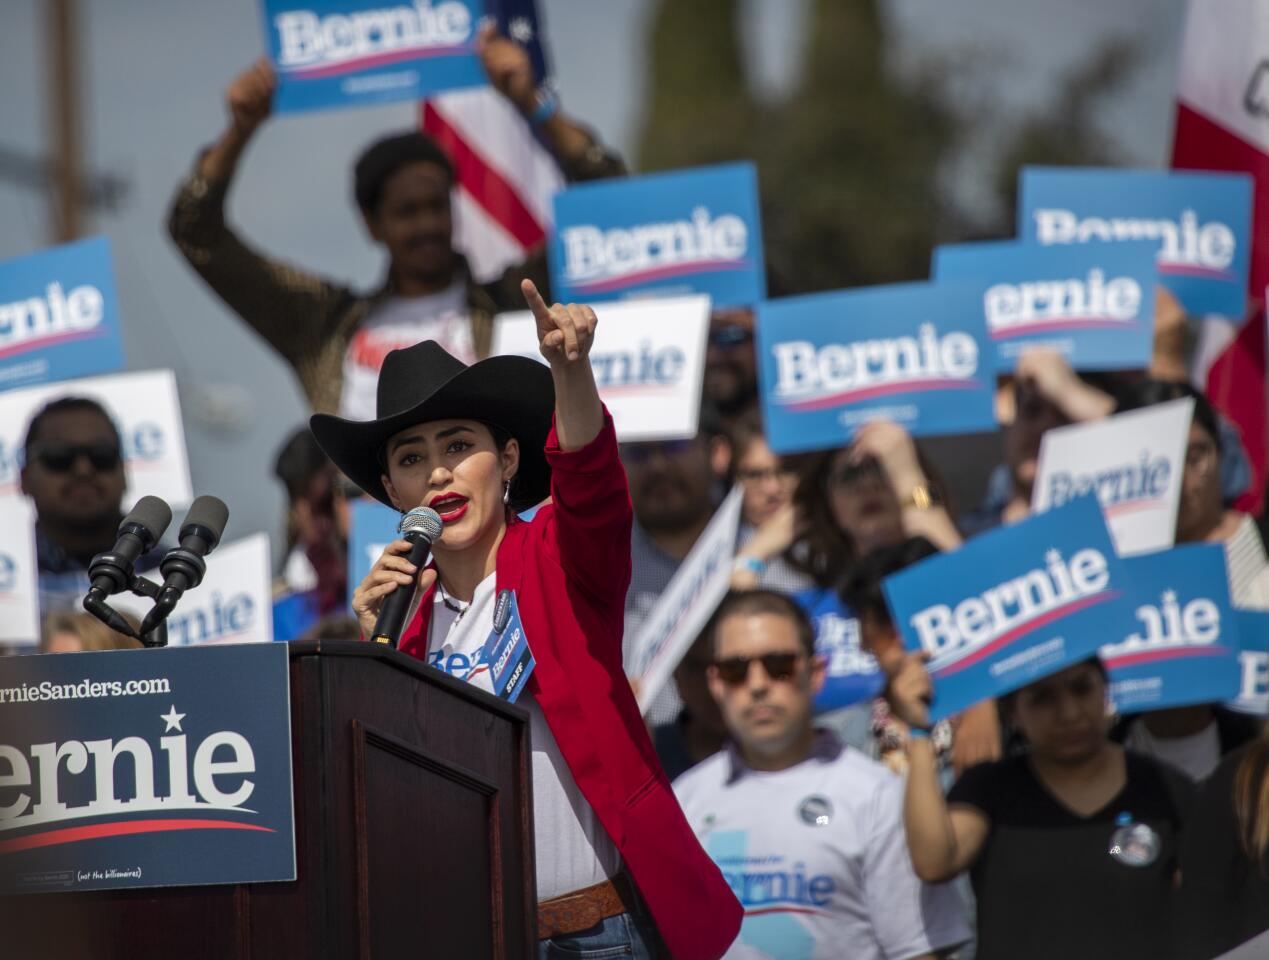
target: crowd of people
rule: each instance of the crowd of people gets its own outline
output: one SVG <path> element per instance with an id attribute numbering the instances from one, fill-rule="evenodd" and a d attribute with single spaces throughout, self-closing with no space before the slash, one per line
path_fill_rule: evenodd
<path id="1" fill-rule="evenodd" d="M 1157 292 L 1155 354 L 1149 370 L 1083 376 L 1054 352 L 1028 352 L 998 388 L 1001 458 L 978 502 L 956 503 L 937 460 L 895 423 L 870 422 L 837 449 L 783 458 L 770 449 L 759 413 L 752 310 L 717 310 L 711 318 L 699 434 L 689 439 L 620 444 L 574 368 L 594 324 L 585 308 L 552 308 L 544 257 L 536 256 L 493 283 L 478 284 L 451 241 L 453 166 L 441 148 L 416 130 L 370 144 L 353 171 L 354 195 L 371 239 L 385 249 L 389 265 L 379 288 L 365 294 L 259 253 L 231 227 L 225 200 L 250 139 L 269 116 L 274 80 L 268 64 L 254 65 L 228 87 L 229 122 L 178 187 L 168 227 L 179 250 L 215 293 L 290 364 L 318 420 L 298 428 L 278 453 L 274 471 L 287 496 L 286 549 L 273 613 L 276 640 L 368 634 L 382 598 L 418 574 L 391 548 L 359 586 L 348 610 L 350 503 L 366 496 L 405 510 L 427 500 L 434 470 L 471 485 L 460 509 L 475 509 L 486 486 L 511 538 L 517 512 L 548 502 L 561 545 L 562 568 L 585 597 L 575 621 L 526 605 L 543 638 L 532 726 L 538 831 L 538 894 L 545 901 L 612 880 L 639 935 L 552 927 L 558 948 L 713 951 L 736 957 L 1210 958 L 1269 927 L 1269 750 L 1260 719 L 1211 703 L 1121 718 L 1108 712 L 1106 667 L 1093 658 L 932 725 L 925 660 L 904 648 L 881 586 L 887 576 L 1030 513 L 1040 443 L 1045 431 L 1187 396 L 1194 400 L 1175 541 L 1224 544 L 1234 605 L 1269 610 L 1269 565 L 1258 520 L 1231 507 L 1252 479 L 1238 433 L 1184 377 L 1191 360 L 1183 310 L 1163 289 Z M 78 613 L 92 556 L 112 547 L 125 493 L 120 435 L 107 409 L 70 395 L 46 404 L 26 429 L 21 488 L 35 506 L 44 650 L 95 650 L 132 644 Z M 730 590 L 643 720 L 622 682 L 620 638 L 635 636 L 733 485 L 744 497 Z M 495 313 L 524 307 L 528 296 L 555 382 L 554 433 L 509 428 L 507 407 L 447 406 L 422 387 L 486 368 Z M 402 649 L 428 659 L 438 634 L 474 683 L 478 632 L 508 565 L 495 543 L 477 563 L 451 544 L 425 584 L 436 601 L 415 612 Z M 536 124 L 571 181 L 623 175 L 623 161 L 560 110 L 541 111 L 525 53 L 511 39 L 484 34 L 481 49 L 493 85 Z M 576 632 L 613 641 L 617 656 L 570 668 L 544 636 Z M 671 780 L 681 815 L 662 809 L 637 823 L 618 799 Z M 684 819 L 723 880 L 671 846 L 689 841 Z M 594 726 L 562 734 L 573 701 Z M 629 556 L 609 554 L 629 522 Z M 411 376 L 419 395 L 390 406 Z M 466 420 L 502 427 L 460 436 Z M 598 745 L 621 757 L 623 767 L 591 754 Z M 516 384 L 524 414 L 533 404 L 524 380 Z M 386 388 L 385 360 L 400 368 Z"/>

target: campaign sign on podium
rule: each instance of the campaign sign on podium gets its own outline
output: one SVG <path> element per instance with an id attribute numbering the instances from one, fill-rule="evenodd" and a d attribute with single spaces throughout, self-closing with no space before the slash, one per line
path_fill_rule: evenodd
<path id="1" fill-rule="evenodd" d="M 889 419 L 916 436 L 995 430 L 994 397 L 995 380 L 994 357 L 988 348 L 978 286 L 971 283 L 944 284 L 910 283 L 832 292 L 770 301 L 759 304 L 757 334 L 758 369 L 763 416 L 771 449 L 782 454 L 845 446 L 859 427 L 872 420 Z"/>
<path id="2" fill-rule="evenodd" d="M 1019 183 L 1018 238 L 1044 245 L 1062 245 L 1149 240 L 1157 244 L 1160 280 L 1192 315 L 1215 314 L 1241 319 L 1245 310 L 1250 256 L 1253 181 L 1249 175 L 1228 173 L 1032 167 L 1022 170 Z"/>
<path id="3" fill-rule="evenodd" d="M 946 718 L 982 700 L 998 696 L 1093 656 L 1107 636 L 1116 636 L 1132 616 L 1124 601 L 1130 582 L 1125 563 L 1117 557 L 1097 499 L 1091 493 L 1051 511 L 980 536 L 951 553 L 928 558 L 886 579 L 884 587 L 896 626 L 909 650 L 929 653 L 928 667 L 934 686 L 931 720 Z"/>
<path id="4" fill-rule="evenodd" d="M 278 81 L 272 109 L 284 113 L 405 100 L 419 100 L 444 90 L 487 85 L 487 77 L 475 49 L 478 26 L 484 10 L 480 0 L 415 0 L 410 4 L 385 0 L 260 0 L 266 44 Z"/>
<path id="5" fill-rule="evenodd" d="M 706 294 L 718 305 L 751 306 L 766 298 L 766 290 L 756 168 L 749 162 L 590 182 L 571 187 L 554 196 L 555 233 L 548 249 L 553 293 L 561 301 L 587 302 L 634 297 Z"/>
<path id="6" fill-rule="evenodd" d="M 109 244 L 106 237 L 94 237 L 0 263 L 0 390 L 109 372 L 123 367 L 124 360 L 120 322 Z"/>
<path id="7" fill-rule="evenodd" d="M 981 287 L 981 304 L 998 371 L 1012 371 L 1023 351 L 1042 347 L 1061 353 L 1075 370 L 1145 369 L 1151 359 L 1155 289 L 1158 274 L 1155 262 L 1156 244 L 1148 242 L 1059 247 L 1005 241 L 942 246 L 935 249 L 931 276 L 938 281 L 976 281 Z"/>
<path id="8" fill-rule="evenodd" d="M 1129 599 L 1134 618 L 1119 632 L 1123 639 L 1100 648 L 1100 657 L 1110 673 L 1110 697 L 1120 714 L 1221 701 L 1237 696 L 1239 685 L 1239 628 L 1230 600 L 1224 548 L 1221 544 L 1191 544 L 1125 560 L 1133 586 Z"/>
<path id="9" fill-rule="evenodd" d="M 0 658 L 0 893 L 79 891 L 116 888 L 287 881 L 296 877 L 291 764 L 288 652 L 283 644 L 248 644 L 201 648 L 133 650 Z"/>

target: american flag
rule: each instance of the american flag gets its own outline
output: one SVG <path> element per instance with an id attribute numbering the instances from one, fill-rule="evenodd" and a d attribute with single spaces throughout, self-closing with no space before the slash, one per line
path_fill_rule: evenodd
<path id="1" fill-rule="evenodd" d="M 1218 409 L 1238 426 L 1255 475 L 1251 487 L 1236 504 L 1243 509 L 1258 513 L 1264 492 L 1269 424 L 1266 414 L 1266 288 L 1269 278 L 1269 8 L 1263 0 L 1190 0 L 1182 50 L 1172 166 L 1181 169 L 1239 171 L 1251 174 L 1255 179 L 1248 315 L 1242 318 L 1206 317 L 1201 329 L 1195 379 Z"/>
<path id="2" fill-rule="evenodd" d="M 465 253 L 478 281 L 496 278 L 507 266 L 522 261 L 529 250 L 544 242 L 552 223 L 552 196 L 565 181 L 551 154 L 517 110 L 491 87 L 448 92 L 423 103 L 422 126 L 449 154 L 456 171 L 455 246 Z M 535 0 L 489 0 L 486 13 L 497 22 L 500 32 L 527 48 L 538 84 L 551 84 L 552 80 Z"/>

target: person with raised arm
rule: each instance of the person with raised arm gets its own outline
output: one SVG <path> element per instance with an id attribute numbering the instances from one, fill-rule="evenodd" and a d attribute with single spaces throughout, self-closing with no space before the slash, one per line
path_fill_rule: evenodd
<path id="1" fill-rule="evenodd" d="M 424 505 L 439 513 L 444 532 L 432 545 L 433 560 L 421 574 L 407 562 L 408 542 L 391 543 L 353 594 L 353 608 L 369 637 L 386 596 L 419 583 L 399 649 L 486 690 L 492 690 L 485 650 L 499 597 L 513 596 L 536 665 L 518 702 L 530 716 L 541 958 L 604 949 L 636 957 L 717 958 L 732 944 L 741 923 L 741 906 L 694 837 L 661 769 L 622 668 L 623 603 L 630 577 L 631 502 L 611 418 L 601 403 L 588 359 L 597 320 L 589 306 L 547 306 L 530 280 L 522 288 L 537 323 L 540 349 L 550 368 L 525 357 L 493 357 L 467 366 L 431 341 L 391 352 L 384 363 L 378 386 L 377 418 L 369 423 L 318 414 L 310 421 L 315 435 L 332 460 L 364 491 L 403 512 Z M 527 522 L 516 511 L 542 504 Z"/>
<path id="2" fill-rule="evenodd" d="M 547 275 L 544 247 L 491 282 L 477 283 L 463 255 L 452 247 L 454 164 L 440 144 L 417 128 L 378 139 L 361 153 L 354 170 L 353 193 L 369 237 L 388 254 L 387 272 L 377 289 L 362 291 L 261 254 L 241 238 L 226 220 L 225 199 L 244 152 L 270 114 L 277 79 L 269 62 L 261 60 L 234 79 L 224 95 L 230 120 L 220 135 L 196 160 L 192 172 L 179 187 L 169 214 L 169 231 L 182 255 L 221 299 L 276 350 L 294 370 L 312 410 L 365 420 L 374 416 L 376 382 L 383 359 L 391 350 L 431 338 L 465 363 L 489 354 L 495 313 L 520 306 L 519 281 L 527 276 L 545 290 Z M 585 128 L 562 113 L 555 95 L 538 84 L 526 49 L 487 24 L 480 33 L 478 49 L 491 84 L 536 128 L 570 182 L 623 175 L 625 165 Z"/>
<path id="3" fill-rule="evenodd" d="M 1152 759 L 1127 752 L 1109 740 L 1106 669 L 1095 657 L 1039 679 L 1001 699 L 1001 706 L 1029 745 L 1029 752 L 969 768 L 944 797 L 930 731 L 931 683 L 922 654 L 909 654 L 887 689 L 891 710 L 911 729 L 903 814 L 910 854 L 917 876 L 927 883 L 945 882 L 969 869 L 977 904 L 977 960 L 1043 960 L 1078 957 L 1154 960 L 1170 954 L 1179 840 L 1194 790 L 1184 775 Z"/>

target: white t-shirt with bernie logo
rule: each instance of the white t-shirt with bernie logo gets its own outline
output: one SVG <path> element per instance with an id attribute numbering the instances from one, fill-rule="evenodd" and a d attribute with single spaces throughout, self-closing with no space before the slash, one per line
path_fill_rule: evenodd
<path id="1" fill-rule="evenodd" d="M 822 730 L 807 760 L 783 771 L 765 772 L 748 769 L 734 747 L 721 751 L 676 779 L 673 787 L 691 826 L 746 910 L 740 935 L 725 956 L 731 960 L 900 960 L 961 945 L 970 938 L 963 903 L 950 884 L 924 885 L 913 873 L 902 820 L 903 781 L 880 764 L 841 743 L 835 735 Z"/>

